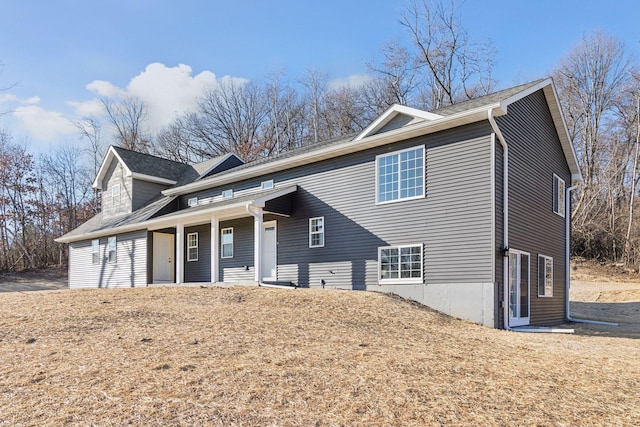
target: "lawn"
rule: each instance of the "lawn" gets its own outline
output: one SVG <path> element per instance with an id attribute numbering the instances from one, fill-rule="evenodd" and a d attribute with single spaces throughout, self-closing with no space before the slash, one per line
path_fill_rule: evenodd
<path id="1" fill-rule="evenodd" d="M 108 426 L 133 425 L 291 426 L 392 425 L 640 425 L 640 340 L 602 336 L 516 333 L 494 330 L 445 316 L 427 308 L 389 295 L 370 292 L 326 290 L 287 290 L 256 288 L 168 288 L 0 293 L 0 425 L 85 425 Z"/>

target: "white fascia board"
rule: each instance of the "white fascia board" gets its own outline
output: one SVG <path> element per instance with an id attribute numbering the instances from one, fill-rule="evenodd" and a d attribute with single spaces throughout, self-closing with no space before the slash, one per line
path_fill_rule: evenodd
<path id="1" fill-rule="evenodd" d="M 162 184 L 171 185 L 176 185 L 177 181 L 159 177 L 143 174 L 134 172 L 130 172 L 127 176 L 131 176 L 132 178 L 144 181 Z"/>
<path id="2" fill-rule="evenodd" d="M 126 176 L 131 176 L 131 170 L 118 154 L 111 144 L 111 146 L 109 146 L 109 150 L 98 170 L 98 174 L 93 182 L 94 183 L 90 185 L 97 190 L 102 190 L 102 181 L 107 173 L 107 169 L 109 169 L 109 166 L 114 157 L 121 163 L 124 170 Z"/>
<path id="3" fill-rule="evenodd" d="M 126 176 L 131 176 L 131 171 L 126 164 L 118 154 L 115 150 L 113 146 L 110 146 L 106 156 L 103 161 L 96 177 L 92 185 L 94 189 L 102 190 L 102 186 L 104 177 L 113 158 L 117 158 L 122 165 L 125 171 Z"/>
<path id="4" fill-rule="evenodd" d="M 120 234 L 132 231 L 147 229 L 158 229 L 174 225 L 178 222 L 186 222 L 190 219 L 196 219 L 211 218 L 212 214 L 218 212 L 235 210 L 240 209 L 243 213 L 247 204 L 263 207 L 266 202 L 296 191 L 298 185 L 293 185 L 276 192 L 251 200 L 246 200 L 222 206 L 212 206 L 207 209 L 203 209 L 195 211 L 186 209 L 179 213 L 171 214 L 167 217 L 163 216 L 133 224 L 126 225 L 68 237 L 55 239 L 56 242 L 63 243 L 92 239 L 109 235 Z"/>
<path id="5" fill-rule="evenodd" d="M 470 123 L 486 120 L 487 112 L 491 107 L 498 111 L 496 115 L 504 114 L 499 103 L 495 103 L 441 118 L 436 120 L 420 122 L 380 134 L 371 135 L 359 141 L 351 140 L 338 145 L 332 145 L 290 157 L 261 164 L 253 167 L 227 173 L 222 176 L 215 176 L 179 187 L 163 190 L 162 194 L 169 196 L 186 194 L 197 191 L 227 184 L 242 180 L 264 175 L 307 164 L 373 148 L 407 139 L 432 133 Z"/>
<path id="6" fill-rule="evenodd" d="M 550 109 L 565 155 L 568 164 L 572 175 L 572 184 L 581 183 L 583 179 L 573 144 L 569 136 L 569 133 L 557 92 L 552 80 L 548 78 L 549 82 L 549 86 L 544 89 L 548 104 L 551 96 L 554 105 L 550 105 Z"/>
<path id="7" fill-rule="evenodd" d="M 573 183 L 582 182 L 582 176 L 573 145 L 569 137 L 568 129 L 564 118 L 555 86 L 551 78 L 547 78 L 537 84 L 502 101 L 501 103 L 505 114 L 509 105 L 541 89 L 543 89 L 556 129 L 558 135 L 568 164 L 570 169 Z"/>
<path id="8" fill-rule="evenodd" d="M 551 79 L 548 78 L 528 88 L 511 96 L 500 102 L 504 106 L 504 110 L 506 113 L 508 105 L 512 104 L 512 103 L 524 98 L 528 96 L 537 91 L 546 87 L 552 83 Z"/>
<path id="9" fill-rule="evenodd" d="M 443 116 L 398 104 L 394 104 L 390 107 L 368 126 L 354 138 L 355 142 L 373 134 L 390 122 L 396 115 L 403 114 L 426 120 L 436 120 L 443 117 Z"/>

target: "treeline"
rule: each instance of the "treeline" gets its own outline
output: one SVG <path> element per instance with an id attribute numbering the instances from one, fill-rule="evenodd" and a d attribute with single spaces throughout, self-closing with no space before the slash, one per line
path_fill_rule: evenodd
<path id="1" fill-rule="evenodd" d="M 327 74 L 317 69 L 310 70 L 290 81 L 285 73 L 274 72 L 257 81 L 224 80 L 200 95 L 195 110 L 178 117 L 164 129 L 149 131 L 146 124 L 148 112 L 145 104 L 137 98 L 102 99 L 104 116 L 83 117 L 73 122 L 78 129 L 79 141 L 56 148 L 50 153 L 34 158 L 24 145 L 14 141 L 9 130 L 2 130 L 0 142 L 0 228 L 0 272 L 34 268 L 66 263 L 66 248 L 52 240 L 76 227 L 100 211 L 99 195 L 90 188 L 109 144 L 188 163 L 231 152 L 248 161 L 361 130 L 392 104 L 398 103 L 428 110 L 491 92 L 495 85 L 491 75 L 493 64 L 491 43 L 473 43 L 460 23 L 458 11 L 453 3 L 423 2 L 407 7 L 400 20 L 413 41 L 409 44 L 389 43 L 381 49 L 379 57 L 366 64 L 369 72 L 357 82 L 331 83 Z"/>
<path id="2" fill-rule="evenodd" d="M 90 188 L 109 143 L 187 163 L 231 152 L 249 161 L 309 144 L 360 131 L 394 103 L 429 110 L 496 91 L 497 85 L 492 76 L 495 52 L 491 43 L 474 43 L 461 25 L 454 3 L 425 2 L 409 6 L 399 20 L 409 36 L 410 44 L 389 43 L 381 49 L 379 57 L 367 64 L 368 73 L 356 83 L 338 85 L 330 83 L 326 74 L 318 70 L 310 70 L 290 81 L 284 73 L 271 73 L 261 80 L 251 81 L 228 80 L 202 93 L 194 110 L 177 117 L 167 127 L 152 132 L 146 127 L 147 106 L 137 98 L 102 99 L 104 116 L 82 118 L 74 122 L 78 130 L 78 142 L 61 146 L 35 159 L 25 146 L 14 141 L 9 130 L 0 131 L 0 272 L 66 263 L 66 249 L 52 240 L 75 228 L 100 211 L 99 195 Z M 617 39 L 602 32 L 585 36 L 550 73 L 554 77 L 570 135 L 574 143 L 585 182 L 573 192 L 573 211 L 572 254 L 635 265 L 640 261 L 640 225 L 636 219 L 640 120 L 640 75 L 637 64 Z"/>
<path id="3" fill-rule="evenodd" d="M 640 223 L 637 218 L 640 141 L 640 72 L 637 60 L 627 52 L 623 43 L 612 36 L 599 32 L 585 36 L 567 56 L 560 61 L 552 74 L 557 86 L 569 133 L 574 145 L 584 181 L 573 193 L 572 244 L 572 253 L 587 258 L 625 264 L 636 269 L 640 261 Z"/>

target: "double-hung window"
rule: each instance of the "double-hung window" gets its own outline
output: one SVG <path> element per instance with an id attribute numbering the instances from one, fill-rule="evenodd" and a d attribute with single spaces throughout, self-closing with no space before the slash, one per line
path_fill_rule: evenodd
<path id="1" fill-rule="evenodd" d="M 422 283 L 423 273 L 423 248 L 421 244 L 416 245 L 410 245 L 383 247 L 379 248 L 378 260 L 379 276 L 379 282 L 383 283 L 387 282 L 400 283 Z"/>
<path id="2" fill-rule="evenodd" d="M 117 254 L 116 250 L 117 246 L 117 241 L 115 236 L 111 236 L 113 237 L 108 237 L 108 262 L 113 263 L 117 262 Z"/>
<path id="3" fill-rule="evenodd" d="M 100 263 L 100 250 L 99 241 L 98 239 L 94 239 L 91 243 L 92 247 L 92 264 L 96 264 Z"/>
<path id="4" fill-rule="evenodd" d="M 309 218 L 309 247 L 312 248 L 320 247 L 324 247 L 325 240 L 324 229 L 324 217 Z"/>
<path id="5" fill-rule="evenodd" d="M 543 255 L 539 255 L 538 260 L 538 297 L 553 297 L 553 258 Z"/>
<path id="6" fill-rule="evenodd" d="M 194 261 L 198 261 L 198 232 L 192 233 L 187 233 L 187 261 L 191 262 Z"/>
<path id="7" fill-rule="evenodd" d="M 221 231 L 221 258 L 232 258 L 234 250 L 233 245 L 234 245 L 233 232 L 233 227 L 229 228 L 223 228 Z"/>
<path id="8" fill-rule="evenodd" d="M 554 174 L 553 177 L 553 212 L 563 217 L 565 216 L 565 181 L 561 179 L 561 178 Z"/>
<path id="9" fill-rule="evenodd" d="M 112 206 L 119 206 L 121 202 L 121 188 L 120 184 L 116 184 L 112 186 Z"/>
<path id="10" fill-rule="evenodd" d="M 395 201 L 415 199 L 424 197 L 425 191 L 425 151 L 424 146 L 421 146 L 376 156 L 376 178 L 377 182 L 376 197 L 376 203 L 381 204 Z"/>

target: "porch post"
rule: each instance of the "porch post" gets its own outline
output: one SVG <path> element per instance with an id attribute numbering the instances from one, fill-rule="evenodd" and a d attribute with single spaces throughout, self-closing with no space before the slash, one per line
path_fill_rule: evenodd
<path id="1" fill-rule="evenodd" d="M 218 251 L 220 246 L 219 243 L 219 221 L 217 217 L 212 217 L 211 222 L 211 282 L 215 284 L 218 280 L 219 274 L 219 253 Z"/>
<path id="2" fill-rule="evenodd" d="M 263 212 L 262 208 L 258 208 L 255 210 L 254 221 L 254 261 L 255 281 L 259 282 L 263 279 L 262 268 L 262 251 L 263 217 Z"/>
<path id="3" fill-rule="evenodd" d="M 178 222 L 176 226 L 176 258 L 175 262 L 176 268 L 176 284 L 180 284 L 184 282 L 184 223 Z"/>

